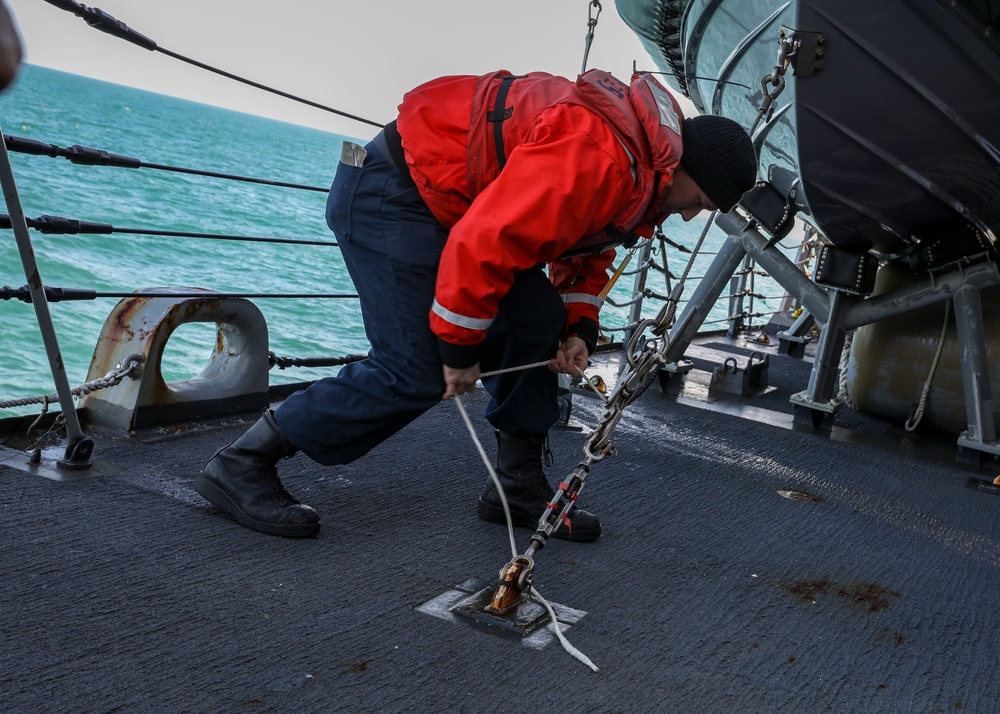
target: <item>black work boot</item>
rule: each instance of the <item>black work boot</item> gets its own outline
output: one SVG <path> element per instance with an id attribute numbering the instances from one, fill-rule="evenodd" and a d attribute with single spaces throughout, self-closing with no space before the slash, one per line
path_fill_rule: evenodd
<path id="1" fill-rule="evenodd" d="M 496 434 L 498 444 L 497 475 L 504 490 L 510 511 L 513 525 L 535 529 L 541 516 L 554 495 L 541 466 L 545 440 L 545 436 L 516 437 L 498 430 Z M 567 513 L 570 523 L 563 523 L 552 533 L 552 537 L 570 541 L 585 542 L 594 541 L 600 536 L 601 526 L 598 517 L 575 507 Z M 478 501 L 478 515 L 480 519 L 494 523 L 506 524 L 506 520 L 500 496 L 491 478 L 490 483 Z"/>
<path id="2" fill-rule="evenodd" d="M 193 483 L 195 490 L 212 504 L 227 511 L 242 524 L 252 529 L 274 535 L 293 537 L 314 536 L 320 530 L 320 516 L 314 509 L 297 501 L 284 488 L 277 474 L 276 465 L 279 459 L 291 457 L 297 450 L 279 429 L 271 411 L 267 410 L 248 430 L 213 456 Z"/>

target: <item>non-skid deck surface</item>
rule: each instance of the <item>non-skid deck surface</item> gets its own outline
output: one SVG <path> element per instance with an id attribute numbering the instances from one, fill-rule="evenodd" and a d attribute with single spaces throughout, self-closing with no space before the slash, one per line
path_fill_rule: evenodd
<path id="1" fill-rule="evenodd" d="M 624 416 L 616 433 L 617 454 L 594 467 L 580 503 L 602 516 L 606 532 L 594 545 L 552 541 L 537 557 L 536 584 L 547 599 L 586 613 L 567 634 L 601 669 L 594 674 L 553 643 L 537 649 L 429 615 L 418 608 L 472 578 L 491 581 L 510 555 L 505 530 L 476 520 L 475 502 L 487 476 L 454 405 L 444 402 L 376 451 L 348 466 L 320 467 L 301 455 L 281 464 L 286 486 L 324 515 L 322 535 L 302 541 L 252 533 L 204 503 L 189 487 L 201 465 L 242 427 L 202 431 L 158 443 L 99 441 L 100 471 L 61 483 L 0 465 L 0 710 L 15 712 L 684 712 L 997 712 L 1000 683 L 995 657 L 1000 628 L 1000 498 L 971 487 L 962 469 L 900 456 L 868 443 L 847 443 L 668 400 L 653 387 Z M 581 433 L 555 431 L 552 481 L 569 474 L 580 454 Z M 478 393 L 466 403 L 489 453 L 495 450 Z M 601 413 L 596 399 L 575 398 L 573 418 L 593 424 Z M 782 384 L 786 396 L 805 384 Z M 530 532 L 516 531 L 523 549 Z"/>

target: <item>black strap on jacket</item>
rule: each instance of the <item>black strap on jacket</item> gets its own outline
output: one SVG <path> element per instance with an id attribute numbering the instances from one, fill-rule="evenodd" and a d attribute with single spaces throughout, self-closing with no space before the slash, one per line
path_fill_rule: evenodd
<path id="1" fill-rule="evenodd" d="M 523 76 L 512 75 L 503 77 L 497 93 L 494 111 L 487 111 L 487 121 L 493 123 L 493 133 L 499 171 L 504 168 L 506 161 L 502 131 L 503 122 L 511 116 L 513 111 L 513 107 L 504 107 L 511 83 L 516 79 L 522 78 Z"/>
<path id="2" fill-rule="evenodd" d="M 386 160 L 395 167 L 406 182 L 413 183 L 402 147 L 401 137 L 396 127 L 396 122 L 391 120 L 373 139 L 373 143 Z"/>

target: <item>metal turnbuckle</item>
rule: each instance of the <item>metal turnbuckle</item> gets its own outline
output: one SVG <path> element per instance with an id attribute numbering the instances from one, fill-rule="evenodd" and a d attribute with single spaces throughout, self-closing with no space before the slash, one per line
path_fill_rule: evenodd
<path id="1" fill-rule="evenodd" d="M 672 295 L 672 300 L 660 312 L 656 319 L 642 320 L 625 347 L 628 367 L 620 377 L 605 404 L 605 408 L 597 425 L 589 435 L 583 446 L 583 458 L 569 477 L 561 483 L 541 516 L 524 554 L 516 556 L 500 570 L 499 581 L 491 603 L 485 610 L 492 615 L 502 615 L 514 609 L 523 599 L 524 594 L 531 586 L 534 576 L 534 556 L 544 547 L 552 533 L 562 524 L 569 520 L 569 513 L 578 498 L 593 464 L 614 453 L 614 446 L 611 437 L 627 406 L 640 396 L 654 379 L 658 367 L 666 363 L 665 355 L 670 343 L 666 333 L 674 319 L 677 296 Z M 659 340 L 647 340 L 640 352 L 638 347 L 645 329 L 661 336 Z"/>

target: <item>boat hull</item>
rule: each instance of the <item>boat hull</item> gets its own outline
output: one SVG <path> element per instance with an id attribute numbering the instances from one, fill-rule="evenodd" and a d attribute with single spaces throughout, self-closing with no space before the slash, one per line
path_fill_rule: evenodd
<path id="1" fill-rule="evenodd" d="M 761 175 L 798 204 L 799 214 L 839 247 L 858 252 L 873 250 L 888 259 L 911 255 L 930 240 L 959 241 L 972 230 L 993 243 L 1000 228 L 1000 46 L 961 4 L 953 8 L 934 0 L 863 2 L 859 0 L 798 0 L 786 3 L 757 0 L 697 0 L 676 3 L 618 0 L 618 11 L 639 36 L 661 71 L 684 73 L 667 81 L 690 97 L 700 111 L 727 116 L 753 130 L 761 161 Z M 806 43 L 786 71 L 784 88 L 774 99 L 771 121 L 756 123 L 763 98 L 762 83 L 775 70 L 781 32 L 803 38 Z M 972 241 L 966 252 L 981 250 L 982 241 Z"/>

